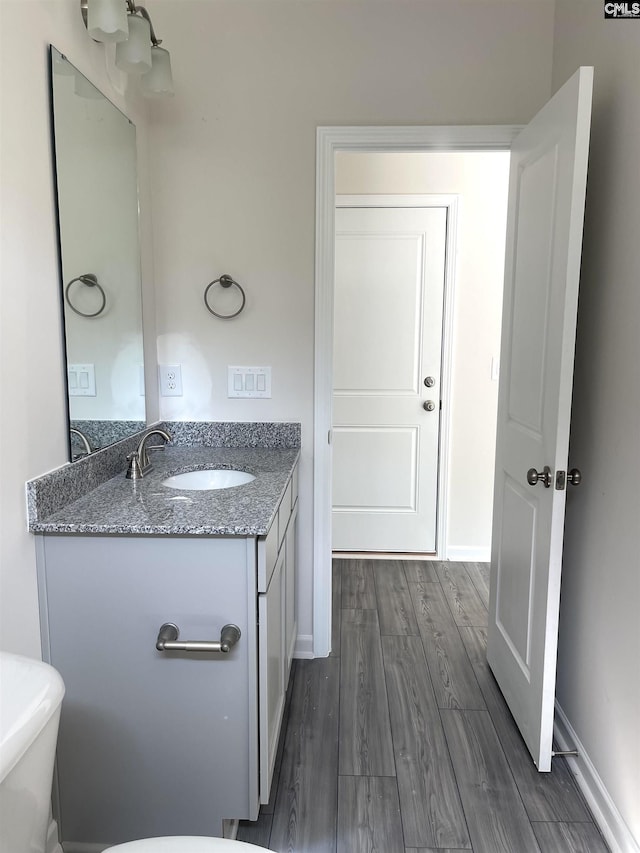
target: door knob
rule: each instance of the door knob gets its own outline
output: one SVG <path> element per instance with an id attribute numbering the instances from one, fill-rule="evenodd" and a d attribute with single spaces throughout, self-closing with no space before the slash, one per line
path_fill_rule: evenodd
<path id="1" fill-rule="evenodd" d="M 536 485 L 540 480 L 547 489 L 551 486 L 551 470 L 549 466 L 544 466 L 543 472 L 539 472 L 534 468 L 532 468 L 527 471 L 527 481 L 531 486 Z"/>
<path id="2" fill-rule="evenodd" d="M 432 400 L 428 400 L 423 403 L 423 407 L 425 410 L 430 412 L 435 410 L 436 406 L 435 402 Z"/>
<path id="3" fill-rule="evenodd" d="M 568 482 L 577 487 L 582 481 L 582 475 L 580 469 L 574 468 L 568 472 L 567 477 Z"/>

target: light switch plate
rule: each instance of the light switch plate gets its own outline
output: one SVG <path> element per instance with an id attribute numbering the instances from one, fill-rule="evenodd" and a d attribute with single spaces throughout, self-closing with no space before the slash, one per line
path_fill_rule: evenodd
<path id="1" fill-rule="evenodd" d="M 93 364 L 69 364 L 67 368 L 69 396 L 96 396 L 95 375 L 95 369 Z"/>
<path id="2" fill-rule="evenodd" d="M 271 398 L 271 366 L 262 367 L 228 366 L 228 398 Z"/>

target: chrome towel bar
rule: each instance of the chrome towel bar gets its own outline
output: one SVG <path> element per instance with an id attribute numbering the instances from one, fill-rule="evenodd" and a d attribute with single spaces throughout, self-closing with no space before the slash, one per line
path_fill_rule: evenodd
<path id="1" fill-rule="evenodd" d="M 164 651 L 198 652 L 219 653 L 227 654 L 240 638 L 242 632 L 235 624 L 227 624 L 222 628 L 219 641 L 197 640 L 179 640 L 179 627 L 173 623 L 164 623 L 159 631 L 156 643 L 157 650 Z"/>

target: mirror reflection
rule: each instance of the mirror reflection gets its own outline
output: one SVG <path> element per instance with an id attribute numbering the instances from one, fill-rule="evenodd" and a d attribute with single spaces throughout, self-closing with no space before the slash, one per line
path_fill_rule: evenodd
<path id="1" fill-rule="evenodd" d="M 70 458 L 72 462 L 145 427 L 141 295 L 135 126 L 53 46 L 51 50 L 54 148 L 57 188 L 62 302 L 66 352 Z"/>

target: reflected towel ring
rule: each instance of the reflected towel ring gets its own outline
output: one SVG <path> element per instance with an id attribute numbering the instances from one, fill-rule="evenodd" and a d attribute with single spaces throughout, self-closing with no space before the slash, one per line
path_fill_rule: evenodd
<path id="1" fill-rule="evenodd" d="M 223 274 L 217 279 L 209 283 L 204 292 L 204 302 L 208 311 L 215 316 L 222 319 L 230 319 L 239 315 L 245 306 L 246 298 L 245 293 L 240 284 L 227 274 Z M 235 312 L 228 314 L 222 314 L 215 311 L 210 305 L 208 301 L 208 293 L 211 288 L 218 283 L 224 288 L 228 288 L 234 285 L 240 292 L 242 300 L 240 307 Z"/>
<path id="2" fill-rule="evenodd" d="M 78 315 L 88 318 L 93 318 L 99 315 L 103 312 L 106 305 L 106 296 L 102 287 L 99 283 L 96 276 L 91 273 L 87 273 L 79 276 L 71 280 L 68 284 L 65 290 L 65 298 L 70 308 Z M 102 302 L 98 310 L 92 313 L 86 313 L 81 311 L 73 305 L 69 293 L 71 286 L 78 281 L 89 287 L 96 287 L 100 293 Z"/>

